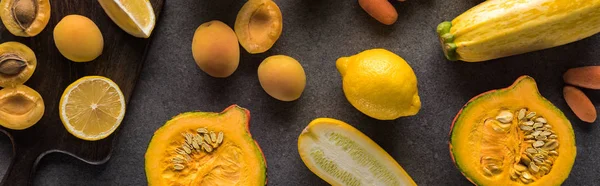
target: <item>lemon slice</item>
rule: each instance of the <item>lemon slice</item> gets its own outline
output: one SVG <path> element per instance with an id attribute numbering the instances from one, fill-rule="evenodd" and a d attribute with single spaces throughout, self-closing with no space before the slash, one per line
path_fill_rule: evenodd
<path id="1" fill-rule="evenodd" d="M 150 37 L 151 33 L 154 28 L 155 24 L 155 15 L 152 6 L 148 0 L 98 0 L 98 1 L 110 18 L 122 29 L 128 33 L 136 37 L 142 38 L 146 38 Z"/>
<path id="2" fill-rule="evenodd" d="M 86 76 L 76 81 L 67 87 L 62 96 L 60 101 L 59 110 L 60 117 L 64 125 L 68 132 L 81 139 L 92 141 L 99 140 L 105 138 L 114 132 L 116 128 L 120 125 L 125 114 L 125 100 L 123 95 L 117 84 L 105 77 L 97 76 Z"/>

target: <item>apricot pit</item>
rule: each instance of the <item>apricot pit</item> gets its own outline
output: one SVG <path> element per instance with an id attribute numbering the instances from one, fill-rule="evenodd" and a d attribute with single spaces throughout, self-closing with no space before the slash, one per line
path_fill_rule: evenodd
<path id="1" fill-rule="evenodd" d="M 278 6 L 271 0 L 250 0 L 243 5 L 237 16 L 234 28 L 240 43 L 245 50 L 252 54 L 262 53 L 271 48 L 281 35 L 282 29 L 282 15 Z"/>
<path id="2" fill-rule="evenodd" d="M 37 123 L 43 116 L 45 108 L 43 100 L 40 94 L 34 90 L 24 85 L 19 85 L 17 86 L 0 90 L 0 125 L 7 128 L 15 130 L 22 130 L 30 127 Z"/>
<path id="3" fill-rule="evenodd" d="M 0 45 L 0 87 L 13 87 L 22 84 L 28 80 L 32 75 L 37 65 L 36 57 L 34 53 L 30 48 L 23 44 L 16 42 L 6 42 L 1 44 Z"/>
<path id="4" fill-rule="evenodd" d="M 16 36 L 28 37 L 32 37 L 38 35 L 46 26 L 49 20 L 50 16 L 50 5 L 49 0 L 2 0 L 0 3 L 0 17 L 5 26 L 9 32 Z"/>

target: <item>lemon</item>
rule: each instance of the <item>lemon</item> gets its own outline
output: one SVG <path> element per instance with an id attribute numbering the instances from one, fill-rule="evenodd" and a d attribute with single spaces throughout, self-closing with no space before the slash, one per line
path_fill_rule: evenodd
<path id="1" fill-rule="evenodd" d="M 357 109 L 368 116 L 381 120 L 391 120 L 405 116 L 409 116 L 417 114 L 421 106 L 420 99 L 418 95 L 417 82 L 416 75 L 406 61 L 399 56 L 385 49 L 370 49 L 349 57 L 342 57 L 337 60 L 336 65 L 338 70 L 341 74 L 343 81 L 343 90 L 346 97 L 351 104 Z"/>
<path id="2" fill-rule="evenodd" d="M 61 120 L 68 132 L 81 139 L 93 141 L 105 138 L 114 132 L 121 122 L 125 114 L 125 100 L 123 95 L 117 84 L 105 77 L 97 76 L 86 76 L 74 82 L 66 88 L 61 98 L 59 105 L 59 112 Z"/>
<path id="3" fill-rule="evenodd" d="M 146 38 L 150 37 L 151 33 L 154 28 L 155 24 L 155 15 L 152 6 L 148 0 L 97 0 L 111 19 L 122 29 L 128 33 L 136 37 L 142 38 Z"/>

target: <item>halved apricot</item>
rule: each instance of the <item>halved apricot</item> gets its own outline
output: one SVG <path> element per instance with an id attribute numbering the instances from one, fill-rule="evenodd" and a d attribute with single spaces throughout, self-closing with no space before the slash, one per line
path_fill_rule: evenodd
<path id="1" fill-rule="evenodd" d="M 43 116 L 45 108 L 43 100 L 40 94 L 34 90 L 24 85 L 20 85 L 10 88 L 5 88 L 0 91 L 0 125 L 13 130 L 20 130 L 28 128 L 37 123 Z"/>
<path id="2" fill-rule="evenodd" d="M 49 0 L 2 0 L 0 3 L 0 17 L 5 26 L 9 32 L 16 36 L 28 37 L 32 37 L 38 35 L 46 26 L 49 21 L 50 15 L 51 10 Z"/>
<path id="3" fill-rule="evenodd" d="M 270 49 L 279 38 L 282 31 L 282 15 L 278 6 L 271 0 L 249 0 L 241 9 L 238 13 L 234 27 L 237 36 L 242 47 L 251 54 L 262 53 Z"/>
<path id="4" fill-rule="evenodd" d="M 13 87 L 22 84 L 28 80 L 32 75 L 35 70 L 37 63 L 36 57 L 34 53 L 30 48 L 23 44 L 16 42 L 7 42 L 0 44 L 0 87 Z"/>

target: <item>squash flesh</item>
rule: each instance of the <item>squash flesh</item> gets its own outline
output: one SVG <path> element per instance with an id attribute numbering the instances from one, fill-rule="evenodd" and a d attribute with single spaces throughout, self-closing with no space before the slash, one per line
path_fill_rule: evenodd
<path id="1" fill-rule="evenodd" d="M 478 185 L 524 185 L 523 183 L 512 181 L 510 178 L 509 171 L 505 171 L 496 177 L 487 177 L 481 169 L 480 156 L 480 152 L 483 146 L 478 140 L 482 138 L 480 128 L 485 118 L 494 117 L 500 109 L 517 110 L 524 107 L 545 117 L 552 125 L 553 129 L 559 137 L 558 157 L 554 162 L 552 168 L 549 173 L 536 181 L 526 185 L 559 185 L 567 178 L 575 160 L 576 152 L 575 140 L 573 130 L 570 123 L 558 108 L 554 107 L 551 103 L 541 96 L 538 91 L 534 80 L 529 77 L 520 77 L 511 87 L 504 89 L 490 91 L 474 98 L 466 104 L 456 117 L 453 124 L 450 141 L 450 148 L 451 154 L 457 166 L 461 171 L 469 180 Z M 505 164 L 505 167 L 513 165 L 510 163 Z"/>
<path id="2" fill-rule="evenodd" d="M 565 44 L 579 40 L 600 32 L 600 0 L 489 0 L 467 11 L 454 19 L 449 33 L 455 36 L 453 42 L 456 46 L 457 60 L 472 62 L 477 62 L 549 48 Z"/>
<path id="3" fill-rule="evenodd" d="M 266 185 L 266 164 L 262 152 L 248 131 L 249 111 L 235 105 L 230 107 L 221 113 L 191 112 L 178 115 L 156 131 L 146 154 L 146 169 L 149 185 Z M 176 156 L 175 149 L 181 146 L 183 139 L 182 133 L 186 132 L 195 133 L 197 128 L 205 128 L 216 131 L 222 131 L 224 135 L 223 143 L 211 153 L 196 152 L 191 155 L 192 160 L 186 163 L 186 168 L 180 171 L 174 170 L 171 160 Z"/>

